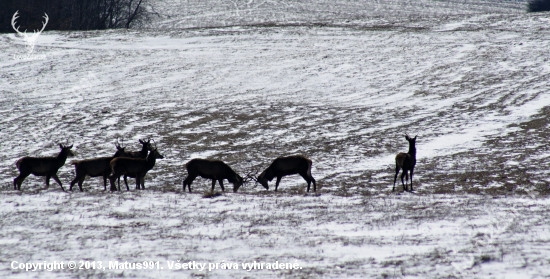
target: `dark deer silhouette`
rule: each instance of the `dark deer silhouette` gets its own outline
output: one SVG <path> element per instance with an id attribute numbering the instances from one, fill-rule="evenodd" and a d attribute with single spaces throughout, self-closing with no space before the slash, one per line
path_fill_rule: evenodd
<path id="1" fill-rule="evenodd" d="M 65 191 L 57 175 L 58 170 L 65 164 L 67 157 L 74 156 L 71 149 L 74 145 L 66 146 L 59 144 L 61 151 L 56 157 L 24 157 L 19 159 L 16 164 L 20 174 L 14 180 L 14 190 L 21 190 L 21 185 L 25 178 L 31 174 L 38 176 L 46 176 L 46 188 L 49 188 L 49 182 L 52 177 L 60 186 L 63 191 Z"/>
<path id="2" fill-rule="evenodd" d="M 75 166 L 75 170 L 76 176 L 71 183 L 69 191 L 72 191 L 73 186 L 78 182 L 78 184 L 80 191 L 83 191 L 82 185 L 86 177 L 86 176 L 95 177 L 102 176 L 104 183 L 104 190 L 106 190 L 107 179 L 111 173 L 110 162 L 113 159 L 117 157 L 124 157 L 126 153 L 123 147 L 117 141 L 115 144 L 117 151 L 113 156 L 109 157 L 102 157 L 70 162 Z"/>
<path id="3" fill-rule="evenodd" d="M 137 158 L 146 159 L 149 151 L 153 149 L 151 142 L 150 144 L 151 139 L 146 140 L 139 139 L 139 143 L 142 144 L 142 149 L 139 151 L 124 151 L 125 147 L 120 144 L 117 139 L 116 145 L 118 150 L 122 149 L 122 153 L 119 157 Z M 127 177 L 136 178 L 131 174 L 125 174 L 124 177 L 124 181 L 126 185 L 127 188 L 129 188 L 127 182 Z M 120 190 L 120 177 L 118 180 L 118 187 Z"/>
<path id="4" fill-rule="evenodd" d="M 404 182 L 404 178 L 405 176 L 408 185 L 408 172 L 410 172 L 410 176 L 411 184 L 410 191 L 413 192 L 413 177 L 414 169 L 416 162 L 416 149 L 415 144 L 417 136 L 411 138 L 407 135 L 404 136 L 409 143 L 409 148 L 408 153 L 401 153 L 397 154 L 395 159 L 396 161 L 395 175 L 394 179 L 394 183 L 392 191 L 395 191 L 395 185 L 398 174 L 400 169 L 404 169 L 401 175 L 401 180 L 403 187 L 404 191 L 408 190 L 407 186 Z"/>
<path id="5" fill-rule="evenodd" d="M 306 157 L 301 155 L 295 155 L 293 156 L 283 157 L 279 157 L 274 160 L 269 167 L 262 172 L 258 177 L 257 180 L 265 189 L 269 190 L 268 181 L 272 181 L 277 176 L 275 191 L 277 191 L 279 185 L 282 177 L 289 175 L 298 174 L 304 178 L 308 184 L 307 190 L 309 193 L 311 182 L 313 182 L 313 190 L 316 191 L 316 180 L 312 177 L 311 172 L 312 161 Z"/>
<path id="6" fill-rule="evenodd" d="M 233 184 L 233 190 L 235 193 L 244 182 L 243 178 L 234 171 L 226 164 L 222 161 L 218 160 L 204 159 L 193 159 L 186 163 L 185 168 L 187 169 L 188 175 L 183 182 L 183 190 L 184 192 L 187 184 L 189 192 L 191 192 L 191 185 L 194 180 L 198 176 L 208 179 L 212 179 L 212 191 L 213 193 L 216 181 L 218 181 L 223 192 L 224 190 L 223 180 L 226 179 Z"/>
<path id="7" fill-rule="evenodd" d="M 140 184 L 142 189 L 144 189 L 144 178 L 148 171 L 152 169 L 156 163 L 156 159 L 163 159 L 164 157 L 158 152 L 156 148 L 153 148 L 149 153 L 146 159 L 137 158 L 119 157 L 115 158 L 110 161 L 111 175 L 109 178 L 110 179 L 111 191 L 116 191 L 117 189 L 114 184 L 115 180 L 120 179 L 120 175 L 126 175 L 131 176 L 136 178 L 136 189 L 140 189 Z M 125 177 L 125 183 L 129 192 L 129 188 Z"/>

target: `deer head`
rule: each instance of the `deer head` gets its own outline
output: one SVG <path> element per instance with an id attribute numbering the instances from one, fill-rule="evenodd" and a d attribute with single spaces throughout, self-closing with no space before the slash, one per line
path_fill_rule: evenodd
<path id="1" fill-rule="evenodd" d="M 122 144 L 118 141 L 118 137 L 117 140 L 115 142 L 115 147 L 117 148 L 117 152 L 115 153 L 114 157 L 121 157 L 125 155 L 126 154 L 125 150 L 125 146 L 124 148 L 123 143 Z"/>
<path id="2" fill-rule="evenodd" d="M 147 150 L 151 151 L 153 148 L 152 144 L 150 143 L 151 141 L 150 137 L 149 139 L 148 137 L 147 141 L 140 139 L 139 138 L 139 143 L 143 145 L 143 146 L 148 149 Z"/>
<path id="3" fill-rule="evenodd" d="M 408 142 L 412 142 L 410 141 L 415 142 L 417 137 L 417 136 L 416 134 L 414 138 L 412 138 L 407 134 L 405 134 L 405 137 Z"/>
<path id="4" fill-rule="evenodd" d="M 258 179 L 257 179 L 260 168 L 256 168 L 247 174 L 246 175 L 243 181 L 243 184 L 246 184 L 251 181 L 256 181 L 255 185 L 256 187 L 259 182 Z"/>
<path id="5" fill-rule="evenodd" d="M 42 29 L 38 30 L 34 30 L 33 34 L 32 35 L 28 35 L 26 31 L 22 32 L 18 31 L 20 26 L 16 27 L 16 20 L 19 18 L 18 11 L 16 11 L 13 16 L 11 22 L 13 29 L 23 38 L 26 43 L 26 48 L 28 53 L 30 54 L 33 52 L 36 40 L 41 33 L 42 33 L 46 26 L 49 20 L 49 18 L 47 14 L 45 12 L 45 16 L 42 17 L 46 20 L 43 23 Z"/>
<path id="6" fill-rule="evenodd" d="M 59 146 L 61 150 L 61 153 L 59 154 L 63 154 L 67 156 L 68 157 L 73 157 L 74 155 L 75 154 L 71 151 L 71 147 L 72 149 L 73 145 L 64 145 L 60 143 Z"/>

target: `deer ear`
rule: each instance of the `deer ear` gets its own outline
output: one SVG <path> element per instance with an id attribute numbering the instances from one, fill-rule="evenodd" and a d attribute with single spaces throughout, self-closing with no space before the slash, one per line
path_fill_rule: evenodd
<path id="1" fill-rule="evenodd" d="M 59 146 L 62 150 L 64 148 L 62 144 L 59 144 Z"/>
<path id="2" fill-rule="evenodd" d="M 145 144 L 144 143 L 140 138 L 139 141 L 141 144 Z"/>
<path id="3" fill-rule="evenodd" d="M 70 149 L 74 146 L 72 145 L 68 147 Z"/>

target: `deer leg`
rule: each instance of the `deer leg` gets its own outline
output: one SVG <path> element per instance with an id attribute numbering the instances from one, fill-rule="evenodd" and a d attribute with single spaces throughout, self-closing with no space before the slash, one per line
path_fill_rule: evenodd
<path id="1" fill-rule="evenodd" d="M 222 190 L 222 192 L 226 191 L 224 190 L 223 179 L 221 179 L 219 180 L 218 181 Z"/>
<path id="2" fill-rule="evenodd" d="M 104 191 L 106 191 L 107 179 L 108 176 L 103 175 L 105 176 L 103 176 L 104 184 Z"/>
<path id="3" fill-rule="evenodd" d="M 74 185 L 75 184 L 79 181 L 79 177 L 77 173 L 77 176 L 71 181 L 69 190 L 72 191 L 72 189 Z"/>
<path id="4" fill-rule="evenodd" d="M 403 186 L 403 190 L 406 191 L 407 191 L 407 189 L 404 183 L 404 180 L 405 174 L 408 172 L 404 169 L 400 177 L 401 179 L 402 184 Z"/>
<path id="5" fill-rule="evenodd" d="M 116 178 L 114 175 L 109 177 L 111 188 L 110 190 L 113 191 L 117 191 L 117 186 L 116 188 L 115 181 L 117 180 L 117 176 Z"/>
<path id="6" fill-rule="evenodd" d="M 190 187 L 192 183 L 196 177 L 196 176 L 194 177 L 190 175 L 183 181 L 183 190 L 185 193 L 185 187 L 187 184 L 189 192 L 191 192 L 191 187 Z"/>
<path id="7" fill-rule="evenodd" d="M 395 187 L 396 181 L 400 168 L 397 164 L 395 170 L 394 182 L 392 192 L 395 191 Z"/>
<path id="8" fill-rule="evenodd" d="M 83 192 L 83 190 L 82 185 L 84 181 L 86 176 L 84 176 L 86 175 L 82 176 L 80 180 L 78 181 L 78 185 L 81 192 Z"/>
<path id="9" fill-rule="evenodd" d="M 278 176 L 276 182 L 275 191 L 277 191 L 279 185 L 282 177 L 280 176 Z"/>
<path id="10" fill-rule="evenodd" d="M 82 186 L 82 184 L 84 180 L 86 175 L 83 176 L 77 173 L 76 177 L 71 181 L 69 190 L 72 191 L 74 184 L 78 183 L 78 187 L 79 186 L 81 192 L 83 191 Z"/>
<path id="11" fill-rule="evenodd" d="M 411 188 L 410 190 L 412 193 L 413 189 L 413 184 L 412 179 L 413 181 L 413 175 L 414 169 L 413 167 L 410 171 L 410 175 L 411 185 L 410 189 Z"/>
<path id="12" fill-rule="evenodd" d="M 62 184 L 57 175 L 58 174 L 53 174 L 52 176 L 54 180 L 58 183 L 63 191 L 65 191 L 65 190 L 62 185 Z"/>
<path id="13" fill-rule="evenodd" d="M 14 190 L 21 190 L 21 185 L 24 180 L 30 173 L 26 174 L 24 173 L 20 173 L 20 175 L 14 179 Z"/>
<path id="14" fill-rule="evenodd" d="M 308 177 L 307 173 L 300 173 L 300 177 L 301 175 L 307 183 L 308 184 L 307 191 L 308 193 L 310 190 L 311 180 L 309 176 Z"/>
<path id="15" fill-rule="evenodd" d="M 137 174 L 135 179 L 136 181 L 136 190 L 140 189 L 141 178 L 140 178 L 139 174 Z"/>
<path id="16" fill-rule="evenodd" d="M 51 176 L 52 175 L 46 175 L 46 185 L 45 189 L 48 189 L 49 188 L 49 184 Z"/>
<path id="17" fill-rule="evenodd" d="M 195 178 L 191 178 L 188 183 L 187 186 L 188 184 L 188 191 L 191 192 L 191 185 L 194 179 Z M 185 191 L 185 188 L 184 189 Z"/>
<path id="18" fill-rule="evenodd" d="M 144 175 L 140 178 L 141 184 L 141 188 L 142 190 L 145 189 L 144 185 L 144 181 L 145 175 Z"/>
<path id="19" fill-rule="evenodd" d="M 127 181 L 127 177 L 128 176 L 124 175 L 124 180 L 127 190 L 128 191 L 129 191 L 129 187 Z M 120 184 L 119 186 L 119 192 L 120 190 Z M 120 180 L 120 177 L 119 178 Z M 137 178 L 136 179 L 137 181 Z"/>
<path id="20" fill-rule="evenodd" d="M 211 191 L 213 194 L 214 190 L 214 189 L 216 181 L 215 179 L 212 179 L 212 187 Z"/>

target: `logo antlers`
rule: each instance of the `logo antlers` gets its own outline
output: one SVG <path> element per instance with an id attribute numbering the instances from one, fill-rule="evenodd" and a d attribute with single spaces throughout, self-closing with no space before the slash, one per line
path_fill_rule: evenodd
<path id="1" fill-rule="evenodd" d="M 25 42 L 26 42 L 26 48 L 29 54 L 33 52 L 35 44 L 35 41 L 45 28 L 49 20 L 49 18 L 47 14 L 45 12 L 45 16 L 42 17 L 46 20 L 43 23 L 42 29 L 38 31 L 39 30 L 34 30 L 33 34 L 28 36 L 25 29 L 25 32 L 20 32 L 18 27 L 14 26 L 16 25 L 16 20 L 19 18 L 18 11 L 16 11 L 13 16 L 11 22 L 13 28 L 19 35 L 23 37 Z"/>

